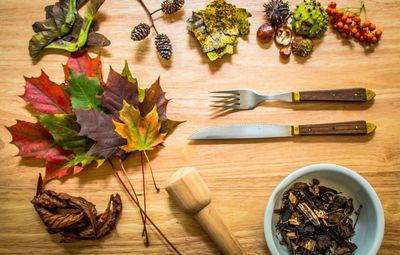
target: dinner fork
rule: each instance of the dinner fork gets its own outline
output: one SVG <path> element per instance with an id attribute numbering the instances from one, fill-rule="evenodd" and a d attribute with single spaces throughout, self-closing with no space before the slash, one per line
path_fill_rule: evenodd
<path id="1" fill-rule="evenodd" d="M 221 99 L 216 101 L 211 101 L 215 104 L 209 105 L 213 107 L 228 109 L 238 109 L 242 110 L 255 108 L 260 103 L 267 100 L 275 100 L 287 102 L 295 102 L 295 103 L 307 101 L 319 101 L 354 102 L 366 102 L 372 100 L 376 95 L 372 90 L 364 88 L 351 88 L 349 89 L 320 90 L 280 93 L 281 94 L 263 95 L 258 93 L 252 89 L 231 90 L 219 91 L 213 91 L 210 93 L 217 94 L 210 97 Z"/>

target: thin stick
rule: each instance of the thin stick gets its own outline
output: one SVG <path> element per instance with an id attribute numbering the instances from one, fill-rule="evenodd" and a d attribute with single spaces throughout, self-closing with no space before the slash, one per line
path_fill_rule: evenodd
<path id="1" fill-rule="evenodd" d="M 130 186 L 134 194 L 135 198 L 138 202 L 140 205 L 140 202 L 138 198 L 137 194 L 129 178 L 126 170 L 121 159 L 119 157 L 119 162 L 122 170 L 128 183 Z M 143 225 L 144 225 L 142 233 L 142 236 L 145 236 L 145 245 L 147 246 L 149 245 L 149 241 L 148 234 L 146 226 L 146 219 L 142 213 L 141 211 L 140 213 L 142 220 Z"/>
<path id="2" fill-rule="evenodd" d="M 151 16 L 156 13 L 162 10 L 161 8 L 158 9 L 150 13 Z"/>
<path id="3" fill-rule="evenodd" d="M 137 0 L 141 5 L 145 11 L 151 23 L 151 27 L 153 27 L 157 35 L 159 34 L 154 24 L 154 21 L 152 17 L 152 14 L 142 0 Z"/>
<path id="4" fill-rule="evenodd" d="M 147 213 L 146 196 L 146 184 L 145 180 L 144 165 L 143 156 L 143 152 L 140 153 L 141 157 L 141 163 L 142 175 L 143 191 L 144 206 L 144 210 L 145 214 Z M 146 218 L 144 222 L 144 228 L 146 225 Z"/>
<path id="5" fill-rule="evenodd" d="M 116 176 L 122 186 L 127 193 L 130 198 L 136 205 L 150 223 L 156 230 L 161 236 L 168 244 L 178 255 L 182 255 L 177 249 L 169 240 L 158 227 L 150 218 L 144 211 L 138 202 L 134 197 L 129 191 L 129 190 L 122 180 L 114 166 L 111 161 L 112 160 L 108 160 L 113 170 L 114 176 Z"/>
<path id="6" fill-rule="evenodd" d="M 150 161 L 147 155 L 146 151 L 143 151 L 149 166 L 153 182 L 153 184 L 155 188 L 157 191 L 158 193 L 160 190 L 157 185 L 154 177 L 153 171 L 151 166 Z"/>

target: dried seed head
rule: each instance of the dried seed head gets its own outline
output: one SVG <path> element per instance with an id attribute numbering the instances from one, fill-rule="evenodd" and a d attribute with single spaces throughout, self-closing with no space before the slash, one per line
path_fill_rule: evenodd
<path id="1" fill-rule="evenodd" d="M 313 43 L 311 39 L 299 37 L 295 37 L 297 38 L 293 39 L 291 46 L 293 54 L 300 56 L 305 57 L 309 56 L 312 52 L 313 48 Z"/>
<path id="2" fill-rule="evenodd" d="M 161 57 L 165 58 L 163 59 L 169 60 L 172 56 L 172 46 L 170 40 L 167 35 L 166 35 L 162 33 L 161 34 L 157 34 L 157 35 L 155 38 L 155 45 L 157 50 Z"/>
<path id="3" fill-rule="evenodd" d="M 265 9 L 265 14 L 267 18 L 271 25 L 276 27 L 284 23 L 290 12 L 289 8 L 289 4 L 288 2 L 284 2 L 281 0 L 270 0 L 270 2 L 266 4 L 263 5 Z"/>
<path id="4" fill-rule="evenodd" d="M 161 4 L 161 9 L 163 13 L 168 14 L 172 14 L 176 12 L 184 6 L 184 0 L 164 0 Z"/>
<path id="5" fill-rule="evenodd" d="M 140 23 L 140 24 L 134 27 L 131 33 L 131 39 L 134 41 L 139 41 L 144 39 L 149 35 L 150 31 L 150 26 L 144 23 Z"/>

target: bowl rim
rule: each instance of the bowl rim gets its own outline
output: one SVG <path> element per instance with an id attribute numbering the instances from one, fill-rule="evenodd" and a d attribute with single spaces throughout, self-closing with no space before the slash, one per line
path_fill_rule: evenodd
<path id="1" fill-rule="evenodd" d="M 291 173 L 282 180 L 274 190 L 269 199 L 265 210 L 264 225 L 264 236 L 270 252 L 274 255 L 280 254 L 275 245 L 273 233 L 272 231 L 273 227 L 271 224 L 273 212 L 277 194 L 281 191 L 287 189 L 288 185 L 298 178 L 302 176 L 322 169 L 330 171 L 334 171 L 348 176 L 360 184 L 366 191 L 370 197 L 373 203 L 373 210 L 375 210 L 377 214 L 377 222 L 376 237 L 369 251 L 366 255 L 373 255 L 377 254 L 382 242 L 384 234 L 384 213 L 382 205 L 376 192 L 366 179 L 354 171 L 348 168 L 339 165 L 323 163 L 324 164 L 316 164 L 308 165 L 299 169 L 298 169 Z"/>

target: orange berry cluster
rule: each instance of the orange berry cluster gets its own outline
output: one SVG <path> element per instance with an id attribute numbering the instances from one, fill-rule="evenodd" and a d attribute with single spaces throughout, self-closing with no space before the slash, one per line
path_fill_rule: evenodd
<path id="1" fill-rule="evenodd" d="M 336 9 L 336 2 L 331 2 L 327 8 L 328 15 L 330 16 L 330 21 L 336 30 L 341 34 L 342 38 L 347 39 L 353 38 L 361 43 L 372 44 L 378 43 L 380 39 L 382 34 L 382 30 L 376 28 L 376 25 L 372 23 L 368 20 L 361 22 L 360 16 L 352 12 Z"/>

